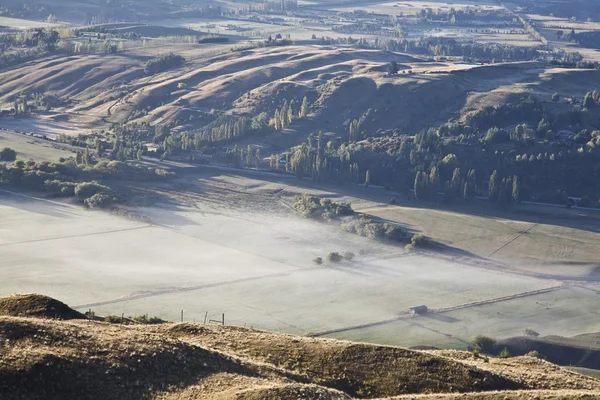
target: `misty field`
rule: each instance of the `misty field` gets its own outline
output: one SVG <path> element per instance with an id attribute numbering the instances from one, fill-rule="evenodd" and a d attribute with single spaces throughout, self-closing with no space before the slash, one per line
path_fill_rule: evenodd
<path id="1" fill-rule="evenodd" d="M 523 335 L 526 328 L 538 332 L 541 336 L 554 335 L 569 337 L 586 332 L 594 332 L 600 330 L 597 307 L 598 285 L 587 285 L 562 288 L 554 291 L 512 300 L 438 314 L 434 314 L 396 321 L 382 326 L 334 334 L 333 337 L 356 341 L 365 341 L 377 343 L 399 344 L 394 335 L 401 335 L 403 346 L 427 346 L 460 348 L 467 349 L 469 340 L 482 333 L 500 339 Z"/>
<path id="2" fill-rule="evenodd" d="M 0 256 L 2 260 L 0 296 L 21 293 L 39 292 L 58 298 L 83 311 L 92 308 L 98 315 L 115 314 L 135 315 L 147 313 L 171 320 L 178 320 L 182 309 L 186 320 L 220 319 L 225 314 L 226 323 L 303 334 L 318 333 L 393 319 L 406 314 L 410 305 L 425 304 L 433 308 L 448 307 L 557 286 L 556 282 L 485 270 L 439 259 L 407 254 L 402 247 L 378 243 L 343 232 L 337 228 L 297 217 L 282 204 L 260 196 L 245 198 L 233 194 L 222 200 L 214 188 L 208 187 L 186 206 L 165 203 L 135 210 L 150 219 L 150 224 L 99 212 L 86 211 L 79 206 L 0 192 Z M 362 339 L 408 345 L 413 331 L 390 330 L 387 323 Z M 355 260 L 317 265 L 311 261 L 318 256 L 325 258 L 330 251 L 356 253 Z"/>

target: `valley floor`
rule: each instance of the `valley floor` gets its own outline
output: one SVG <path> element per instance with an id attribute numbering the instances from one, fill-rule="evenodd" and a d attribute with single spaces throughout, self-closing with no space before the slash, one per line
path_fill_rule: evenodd
<path id="1" fill-rule="evenodd" d="M 148 219 L 135 220 L 83 209 L 75 205 L 0 191 L 0 255 L 2 259 L 0 297 L 16 293 L 43 293 L 62 300 L 82 311 L 93 310 L 98 315 L 130 315 L 149 314 L 173 321 L 180 321 L 182 309 L 185 321 L 223 320 L 227 323 L 305 335 L 325 336 L 396 345 L 465 348 L 478 333 L 500 338 L 522 335 L 524 329 L 532 329 L 543 335 L 569 336 L 600 330 L 595 305 L 600 288 L 589 266 L 594 256 L 595 232 L 547 223 L 540 224 L 527 235 L 518 233 L 532 224 L 499 216 L 480 216 L 444 210 L 385 206 L 392 194 L 382 189 L 344 186 L 329 189 L 287 177 L 257 176 L 205 168 L 183 175 L 173 184 L 127 186 L 120 188 L 128 192 L 133 212 Z M 400 246 L 376 242 L 341 231 L 338 227 L 300 218 L 289 207 L 294 195 L 307 192 L 353 203 L 353 207 L 402 224 L 411 231 L 421 231 L 448 247 L 444 253 L 410 253 Z M 311 260 L 335 252 L 355 252 L 356 258 L 350 262 L 316 265 Z M 540 239 L 559 230 L 578 242 L 563 241 L 561 254 L 547 250 L 560 246 Z M 521 266 L 509 261 L 525 253 L 547 259 Z M 422 317 L 409 316 L 409 307 L 425 303 L 434 312 Z M 490 259 L 486 256 L 501 247 Z"/>

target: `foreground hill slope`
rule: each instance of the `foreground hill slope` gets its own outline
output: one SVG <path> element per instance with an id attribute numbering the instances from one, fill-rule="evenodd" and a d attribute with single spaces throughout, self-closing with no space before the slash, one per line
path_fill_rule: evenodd
<path id="1" fill-rule="evenodd" d="M 507 398 L 511 399 L 540 398 L 591 398 L 600 394 L 600 381 L 565 370 L 546 362 L 526 357 L 491 361 L 473 360 L 469 353 L 454 352 L 430 353 L 399 348 L 277 334 L 236 327 L 192 324 L 132 325 L 124 326 L 80 319 L 66 321 L 8 316 L 0 316 L 0 399 L 76 398 L 81 399 L 132 399 L 147 398 L 170 399 L 317 399 L 383 398 L 430 393 L 429 398 L 452 398 L 459 393 L 466 398 Z M 19 304 L 24 315 L 33 315 L 22 309 L 35 298 L 38 309 L 44 296 L 21 296 L 2 299 L 4 303 Z M 71 311 L 63 309 L 65 315 L 76 317 Z"/>

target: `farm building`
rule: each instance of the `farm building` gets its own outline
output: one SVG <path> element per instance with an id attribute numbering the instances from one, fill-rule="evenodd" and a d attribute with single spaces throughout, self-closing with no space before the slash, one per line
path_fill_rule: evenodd
<path id="1" fill-rule="evenodd" d="M 409 310 L 412 315 L 417 315 L 424 314 L 428 312 L 428 309 L 426 305 L 417 305 L 419 306 L 410 307 Z"/>

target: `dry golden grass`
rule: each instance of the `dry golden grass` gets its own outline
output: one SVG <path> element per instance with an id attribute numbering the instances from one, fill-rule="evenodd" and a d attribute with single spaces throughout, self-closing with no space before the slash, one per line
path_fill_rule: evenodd
<path id="1" fill-rule="evenodd" d="M 468 400 L 576 400 L 597 400 L 599 395 L 597 392 L 575 391 L 564 390 L 554 391 L 539 391 L 505 391 L 497 392 L 475 393 L 462 394 L 458 395 L 450 394 L 422 395 L 414 395 L 394 397 L 393 400 L 451 400 L 455 399 Z"/>
<path id="2" fill-rule="evenodd" d="M 501 375 L 520 383 L 529 389 L 548 390 L 558 390 L 562 389 L 600 391 L 600 380 L 579 374 L 540 359 L 526 356 L 522 357 L 515 357 L 503 359 L 497 358 L 489 358 L 489 362 L 485 363 L 483 357 L 476 358 L 470 353 L 462 351 L 446 350 L 432 351 L 429 353 L 460 361 L 466 364 Z"/>
<path id="3" fill-rule="evenodd" d="M 4 298 L 0 298 L 0 316 L 16 316 L 61 319 L 84 319 L 84 315 L 72 309 L 65 304 L 55 299 L 43 295 L 35 294 L 28 294 L 24 295 L 16 295 Z"/>
<path id="4" fill-rule="evenodd" d="M 181 340 L 220 350 L 247 360 L 263 363 L 292 372 L 310 381 L 320 385 L 341 390 L 355 397 L 381 397 L 407 393 L 463 392 L 508 389 L 516 389 L 525 387 L 511 380 L 492 373 L 485 373 L 481 370 L 459 362 L 448 362 L 442 358 L 425 353 L 398 348 L 321 339 L 305 338 L 233 327 L 203 326 L 188 324 L 179 324 L 172 326 L 161 326 L 153 329 L 157 331 L 179 336 Z"/>
<path id="5" fill-rule="evenodd" d="M 221 399 L 255 400 L 262 399 L 315 399 L 332 400 L 358 398 L 378 398 L 404 395 L 431 394 L 415 398 L 522 399 L 594 398 L 600 394 L 600 381 L 571 372 L 541 360 L 525 357 L 501 360 L 493 359 L 487 364 L 468 353 L 452 351 L 424 352 L 400 348 L 294 336 L 253 330 L 244 328 L 194 324 L 134 325 L 124 326 L 84 320 L 67 321 L 1 316 L 0 321 L 0 398 L 4 400 L 61 398 L 94 399 L 153 399 L 166 400 Z M 40 295 L 0 298 L 5 310 L 18 309 L 21 314 L 47 317 L 47 309 L 39 304 L 61 304 L 68 315 L 70 309 L 62 303 Z M 532 389 L 546 392 L 523 391 Z"/>

